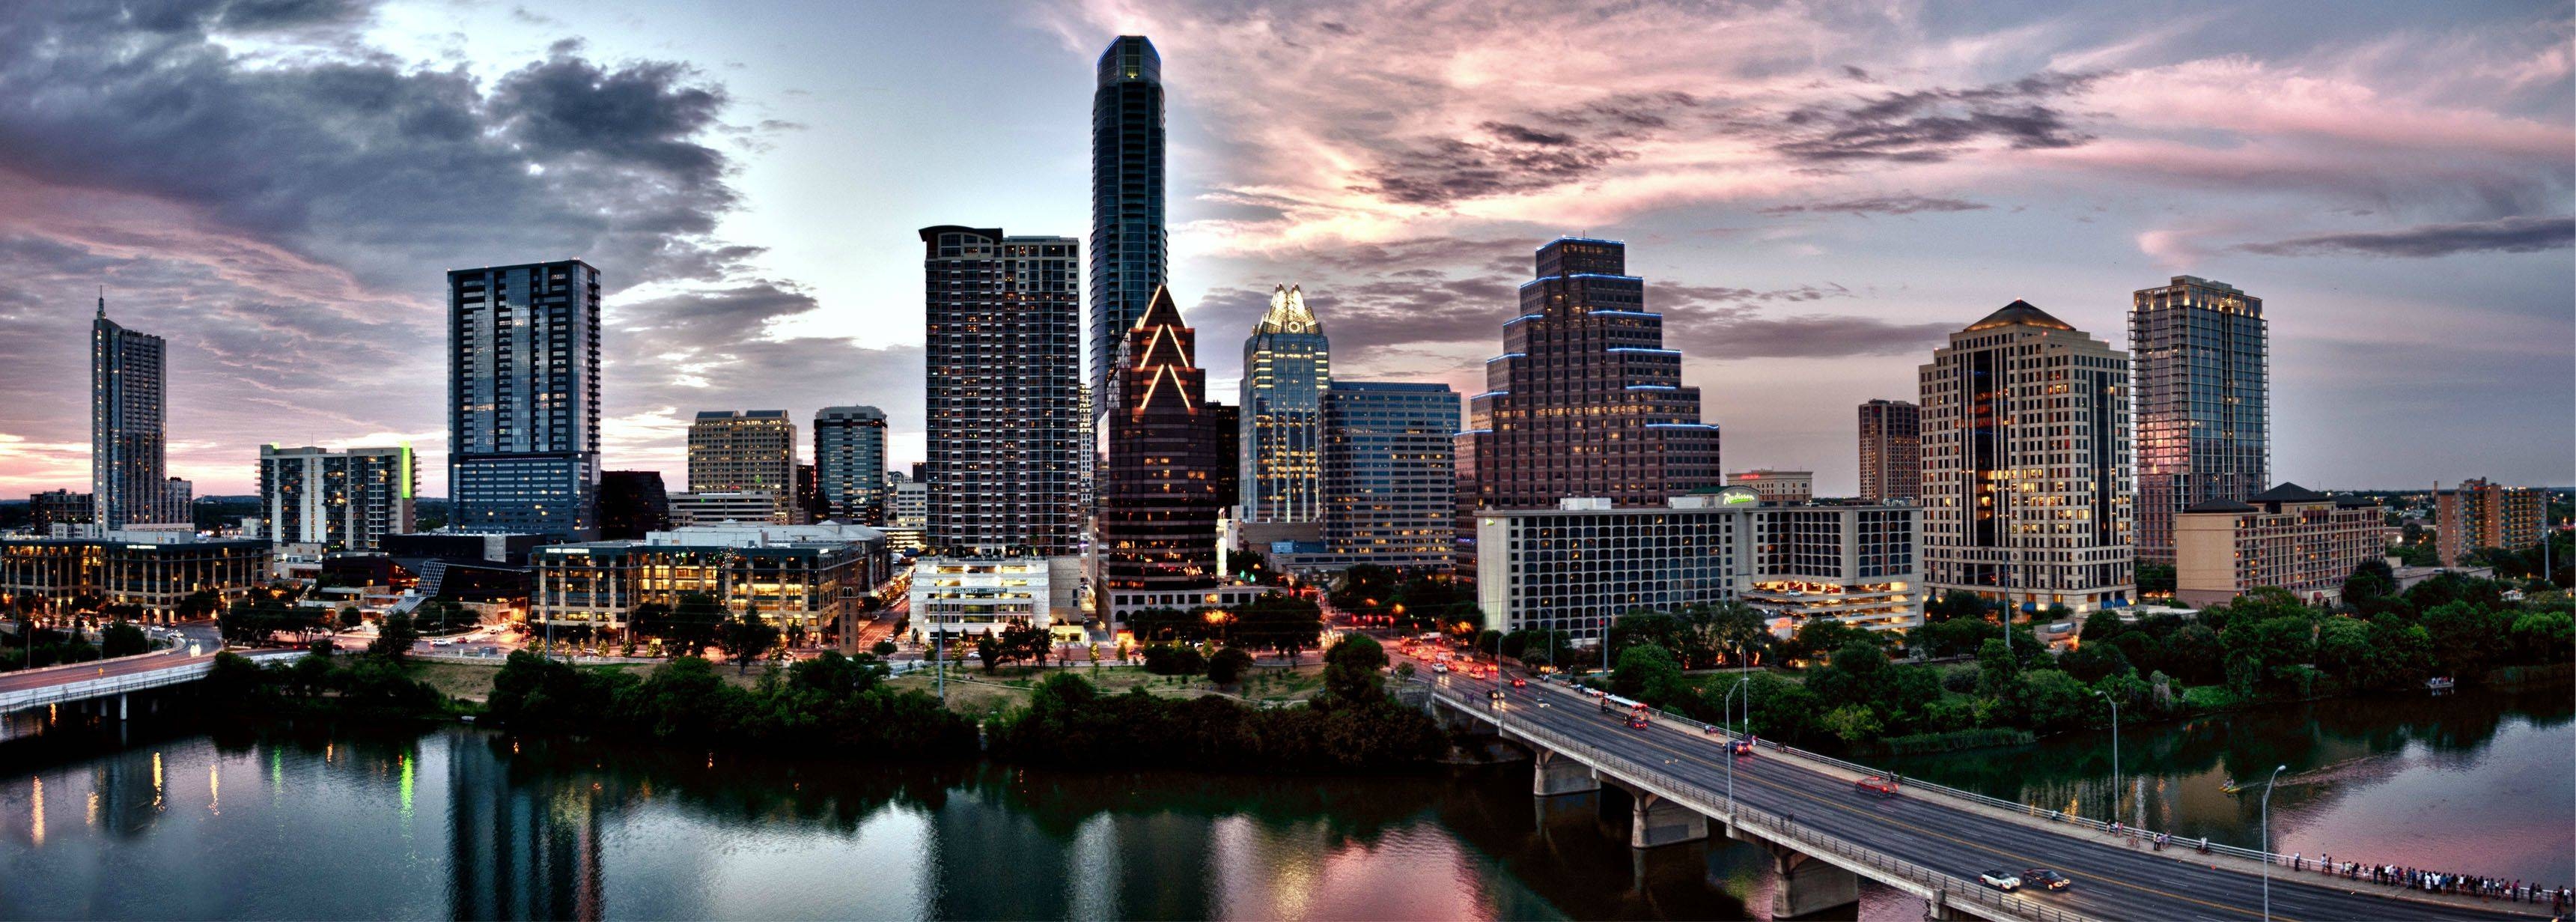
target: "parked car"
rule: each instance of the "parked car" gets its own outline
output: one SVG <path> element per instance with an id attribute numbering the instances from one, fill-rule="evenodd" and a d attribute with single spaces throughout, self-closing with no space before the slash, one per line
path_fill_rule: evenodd
<path id="1" fill-rule="evenodd" d="M 2020 880 L 2032 886 L 2048 891 L 2058 891 L 2066 889 L 2071 885 L 2071 880 L 2056 872 L 2042 868 L 2027 869 L 2019 875 Z"/>
<path id="2" fill-rule="evenodd" d="M 1980 876 L 1980 882 L 1996 889 L 2008 892 L 2018 890 L 2022 883 L 2018 876 L 2000 869 L 1984 871 Z"/>

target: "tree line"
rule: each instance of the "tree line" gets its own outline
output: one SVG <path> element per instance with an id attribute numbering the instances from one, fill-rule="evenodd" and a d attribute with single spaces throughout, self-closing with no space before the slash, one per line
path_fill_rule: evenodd
<path id="1" fill-rule="evenodd" d="M 883 684 L 888 668 L 869 653 L 848 657 L 833 651 L 768 672 L 750 687 L 726 681 L 709 661 L 691 655 L 675 658 L 642 677 L 614 667 L 581 667 L 518 650 L 503 664 L 485 709 L 490 718 L 514 730 L 622 738 L 667 745 L 880 759 L 937 759 L 972 755 L 976 747 L 975 725 L 921 691 L 897 691 Z"/>

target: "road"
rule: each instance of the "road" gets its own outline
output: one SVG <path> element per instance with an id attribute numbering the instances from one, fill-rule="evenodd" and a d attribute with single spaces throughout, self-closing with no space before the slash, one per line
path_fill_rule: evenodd
<path id="1" fill-rule="evenodd" d="M 1856 793 L 1850 782 L 1779 758 L 1757 756 L 1736 760 L 1734 796 L 1749 807 L 1792 817 L 1802 825 L 1971 882 L 1985 869 L 2050 868 L 2074 880 L 2070 889 L 2056 893 L 2022 892 L 2034 900 L 2058 903 L 2070 911 L 2104 919 L 2263 919 L 2260 876 L 2213 868 L 2083 835 L 2064 835 L 1924 797 L 1879 798 Z M 1728 775 L 1716 736 L 1659 721 L 1645 732 L 1626 727 L 1624 713 L 1603 714 L 1594 701 L 1551 683 L 1531 682 L 1527 687 L 1506 689 L 1508 719 L 1524 720 L 1641 764 L 1659 766 L 1666 774 L 1722 797 Z M 2494 904 L 2492 910 L 2394 898 L 2395 889 L 2362 883 L 2350 890 L 2319 885 L 2319 874 L 2275 875 L 2270 884 L 2271 919 L 2287 922 L 2303 920 L 2524 919 L 2544 917 L 2529 904 Z M 1451 672 L 1445 680 L 1449 690 L 1480 701 L 1494 684 Z M 1553 706 L 1534 706 L 1542 694 Z"/>
<path id="2" fill-rule="evenodd" d="M 96 678 L 131 675 L 211 660 L 213 655 L 193 656 L 166 653 L 157 655 L 120 658 L 116 660 L 49 667 L 0 674 L 0 693 L 24 690 Z"/>

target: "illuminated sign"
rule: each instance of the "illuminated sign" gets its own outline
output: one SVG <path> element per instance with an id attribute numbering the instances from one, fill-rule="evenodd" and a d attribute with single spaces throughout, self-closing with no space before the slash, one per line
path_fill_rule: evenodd
<path id="1" fill-rule="evenodd" d="M 1761 503 L 1761 496 L 1751 488 L 1740 487 L 1730 487 L 1720 491 L 1718 502 L 1721 506 L 1754 505 Z"/>

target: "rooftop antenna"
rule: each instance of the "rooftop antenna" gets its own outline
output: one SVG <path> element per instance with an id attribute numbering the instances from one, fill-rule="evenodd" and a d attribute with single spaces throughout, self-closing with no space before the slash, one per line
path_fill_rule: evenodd
<path id="1" fill-rule="evenodd" d="M 97 305 L 97 317 L 101 319 L 105 318 L 104 291 L 104 287 L 102 283 L 99 287 L 99 295 Z"/>

